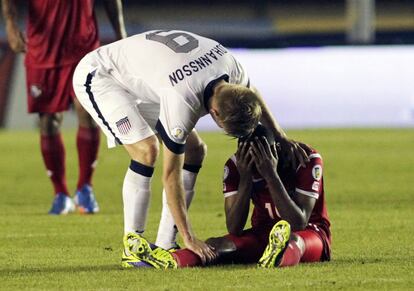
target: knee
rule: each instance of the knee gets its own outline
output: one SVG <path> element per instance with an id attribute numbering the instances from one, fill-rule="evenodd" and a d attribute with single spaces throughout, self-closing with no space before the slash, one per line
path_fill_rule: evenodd
<path id="1" fill-rule="evenodd" d="M 199 156 L 203 159 L 206 157 L 207 153 L 207 145 L 203 142 L 201 142 L 198 146 L 197 151 Z"/>
<path id="2" fill-rule="evenodd" d="M 144 162 L 146 162 L 152 165 L 154 165 L 158 156 L 159 152 L 159 144 L 157 140 L 156 142 L 149 144 L 146 145 L 144 151 L 145 159 L 144 157 Z"/>
<path id="3" fill-rule="evenodd" d="M 142 141 L 136 143 L 132 145 L 125 145 L 125 147 L 129 153 L 131 158 L 134 160 L 144 164 L 145 165 L 153 167 L 154 166 L 159 153 L 159 143 L 156 137 L 152 136 Z"/>
<path id="4" fill-rule="evenodd" d="M 53 114 L 45 113 L 41 113 L 39 116 L 39 122 L 40 130 L 42 135 L 55 135 L 59 133 L 60 131 L 61 126 L 63 118 L 63 115 L 60 113 L 51 113 Z"/>
<path id="5" fill-rule="evenodd" d="M 210 238 L 206 240 L 206 243 L 211 246 L 220 254 L 232 253 L 233 252 L 237 250 L 237 248 L 234 242 L 229 239 L 225 237 L 218 237 L 216 238 Z"/>
<path id="6" fill-rule="evenodd" d="M 203 141 L 197 142 L 199 143 L 189 145 L 186 149 L 185 156 L 185 163 L 190 164 L 201 165 L 203 161 L 207 154 L 207 146 Z"/>
<path id="7" fill-rule="evenodd" d="M 156 138 L 153 141 L 144 143 L 140 147 L 139 153 L 139 157 L 138 161 L 140 161 L 147 165 L 152 166 L 154 166 L 155 163 L 159 153 L 159 144 Z"/>

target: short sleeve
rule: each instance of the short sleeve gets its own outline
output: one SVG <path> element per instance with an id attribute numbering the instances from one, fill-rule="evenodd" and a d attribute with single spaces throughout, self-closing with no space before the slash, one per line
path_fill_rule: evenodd
<path id="1" fill-rule="evenodd" d="M 310 161 L 306 165 L 306 167 L 300 167 L 297 172 L 296 179 L 296 187 L 295 191 L 300 194 L 308 196 L 313 198 L 318 199 L 322 191 L 322 185 L 323 165 L 322 156 L 318 153 L 313 153 L 309 155 Z"/>
<path id="2" fill-rule="evenodd" d="M 189 133 L 192 131 L 199 118 L 199 114 L 198 110 L 192 107 L 185 99 L 185 98 L 172 89 L 163 93 L 163 96 L 160 97 L 160 112 L 159 119 L 156 125 L 156 129 L 165 144 L 169 150 L 177 154 L 181 154 L 184 153 L 185 147 L 185 143 Z"/>
<path id="3" fill-rule="evenodd" d="M 250 88 L 250 81 L 247 72 L 237 59 L 232 56 L 233 61 L 230 69 L 229 80 L 230 83 L 241 85 Z"/>
<path id="4" fill-rule="evenodd" d="M 235 156 L 232 156 L 226 163 L 224 167 L 223 180 L 223 193 L 225 198 L 237 194 L 239 183 L 240 178 L 239 173 L 237 169 L 236 163 Z"/>

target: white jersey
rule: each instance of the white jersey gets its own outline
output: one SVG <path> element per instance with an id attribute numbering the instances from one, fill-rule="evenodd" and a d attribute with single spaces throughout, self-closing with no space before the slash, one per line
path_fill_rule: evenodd
<path id="1" fill-rule="evenodd" d="M 213 85 L 220 80 L 225 80 L 230 83 L 249 86 L 249 82 L 246 72 L 234 57 L 220 44 L 213 40 L 189 32 L 172 30 L 170 31 L 151 31 L 140 34 L 103 46 L 88 54 L 86 58 L 93 60 L 99 70 L 103 70 L 108 74 L 123 88 L 131 94 L 139 105 L 152 107 L 157 122 L 155 128 L 171 151 L 178 153 L 183 152 L 186 137 L 193 129 L 199 118 L 207 114 L 207 101 L 211 97 Z M 115 96 L 109 96 L 106 98 L 118 98 Z"/>

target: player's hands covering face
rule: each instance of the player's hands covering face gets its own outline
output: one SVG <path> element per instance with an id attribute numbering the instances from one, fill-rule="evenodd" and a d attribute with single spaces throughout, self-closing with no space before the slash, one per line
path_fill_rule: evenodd
<path id="1" fill-rule="evenodd" d="M 250 147 L 250 152 L 253 157 L 254 162 L 257 170 L 261 176 L 265 179 L 273 177 L 278 174 L 277 173 L 278 157 L 275 145 L 270 146 L 265 137 L 260 138 L 260 139 L 256 137 L 254 142 L 251 142 Z"/>
<path id="2" fill-rule="evenodd" d="M 238 170 L 240 175 L 240 180 L 243 181 L 247 179 L 251 179 L 252 177 L 253 166 L 254 162 L 252 156 L 249 152 L 249 148 L 250 148 L 249 142 L 241 142 L 238 147 L 238 149 L 236 153 L 237 165 Z"/>
<path id="3" fill-rule="evenodd" d="M 310 149 L 307 145 L 288 139 L 281 139 L 277 141 L 280 145 L 281 149 L 281 154 L 288 162 L 294 169 L 296 169 L 298 165 L 302 165 L 304 167 L 306 166 L 306 162 L 309 162 L 307 151 L 310 151 Z"/>

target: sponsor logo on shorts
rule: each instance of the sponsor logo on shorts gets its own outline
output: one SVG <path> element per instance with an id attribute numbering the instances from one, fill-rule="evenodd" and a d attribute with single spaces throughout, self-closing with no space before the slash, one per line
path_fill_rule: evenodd
<path id="1" fill-rule="evenodd" d="M 129 117 L 124 117 L 116 122 L 116 127 L 117 125 L 118 131 L 123 135 L 127 135 L 131 128 L 131 124 L 128 118 Z"/>
<path id="2" fill-rule="evenodd" d="M 35 84 L 30 86 L 30 95 L 34 98 L 38 98 L 42 93 L 42 91 L 39 85 L 35 85 Z"/>
<path id="3" fill-rule="evenodd" d="M 322 167 L 319 165 L 315 165 L 312 170 L 312 175 L 315 180 L 319 181 L 321 179 L 322 175 Z"/>
<path id="4" fill-rule="evenodd" d="M 182 141 L 184 137 L 185 133 L 184 129 L 183 129 L 180 127 L 176 127 L 172 129 L 171 132 L 172 137 L 178 141 Z"/>

